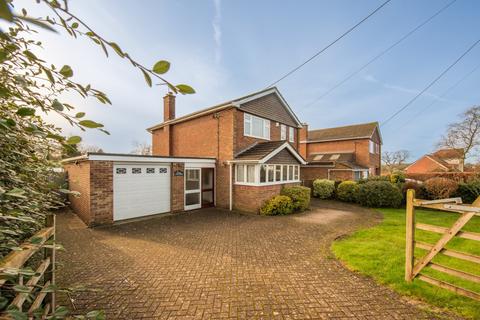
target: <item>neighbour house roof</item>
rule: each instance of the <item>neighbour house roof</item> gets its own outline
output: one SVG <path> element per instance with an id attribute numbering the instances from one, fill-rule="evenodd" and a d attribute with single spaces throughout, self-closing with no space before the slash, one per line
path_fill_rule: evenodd
<path id="1" fill-rule="evenodd" d="M 267 142 L 257 143 L 253 145 L 249 148 L 240 153 L 235 156 L 234 162 L 256 162 L 263 163 L 267 161 L 274 156 L 283 150 L 287 149 L 301 164 L 306 164 L 306 162 L 297 151 L 293 148 L 289 142 L 283 141 L 269 141 Z"/>
<path id="2" fill-rule="evenodd" d="M 339 127 L 330 128 L 314 130 L 308 131 L 308 142 L 325 141 L 345 140 L 356 139 L 371 138 L 377 129 L 381 141 L 380 131 L 378 130 L 379 122 L 373 122 L 369 123 L 359 124 Z"/>
<path id="3" fill-rule="evenodd" d="M 463 148 L 453 148 L 449 149 L 442 149 L 438 150 L 432 154 L 434 156 L 443 159 L 448 159 L 463 158 L 464 150 Z"/>
<path id="4" fill-rule="evenodd" d="M 257 115 L 293 126 L 298 127 L 303 126 L 297 117 L 276 87 L 272 87 L 240 97 L 236 99 L 228 101 L 206 108 L 197 111 L 177 118 L 160 123 L 147 129 L 147 130 L 151 132 L 156 129 L 158 129 L 166 125 L 178 123 L 208 114 L 220 111 L 224 109 L 235 107 Z M 267 96 L 272 94 L 285 108 L 285 112 L 276 112 L 269 107 L 268 105 L 259 103 L 254 104 L 253 101 Z"/>

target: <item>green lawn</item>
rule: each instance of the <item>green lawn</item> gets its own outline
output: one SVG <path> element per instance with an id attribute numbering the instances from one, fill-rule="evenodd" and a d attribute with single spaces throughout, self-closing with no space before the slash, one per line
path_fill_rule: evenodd
<path id="1" fill-rule="evenodd" d="M 402 294 L 415 297 L 437 307 L 444 308 L 470 318 L 480 319 L 480 302 L 457 295 L 451 292 L 423 282 L 417 279 L 411 284 L 404 282 L 405 248 L 405 209 L 378 209 L 384 216 L 382 223 L 375 227 L 359 231 L 348 237 L 333 243 L 332 249 L 337 258 L 343 261 L 350 269 L 355 270 L 372 277 L 382 284 L 386 284 Z M 416 221 L 439 226 L 450 227 L 460 214 L 416 209 Z M 461 270 L 480 275 L 480 265 L 445 256 L 440 254 L 432 261 Z M 445 247 L 480 256 L 480 242 L 466 239 L 455 238 Z M 421 272 L 438 279 L 443 280 L 480 293 L 480 285 L 458 279 L 427 268 Z M 433 244 L 442 235 L 416 229 L 416 240 Z M 480 232 L 480 217 L 476 216 L 461 230 L 467 231 Z M 416 259 L 426 254 L 426 250 L 416 249 L 415 254 Z"/>

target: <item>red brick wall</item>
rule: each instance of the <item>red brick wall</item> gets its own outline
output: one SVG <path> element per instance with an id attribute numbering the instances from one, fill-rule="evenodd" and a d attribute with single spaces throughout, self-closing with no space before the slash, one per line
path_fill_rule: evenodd
<path id="1" fill-rule="evenodd" d="M 233 196 L 234 201 L 233 202 L 234 206 L 232 207 L 236 210 L 248 212 L 258 213 L 260 208 L 265 201 L 280 193 L 281 190 L 284 186 L 299 185 L 299 183 L 290 183 L 288 184 L 282 184 L 263 186 L 254 186 L 238 185 L 234 185 Z"/>
<path id="2" fill-rule="evenodd" d="M 153 130 L 152 137 L 152 153 L 153 155 L 162 156 L 169 156 L 171 155 L 170 144 L 170 126 L 168 125 L 161 128 L 154 131 Z"/>
<path id="3" fill-rule="evenodd" d="M 184 211 L 184 176 L 175 176 L 175 171 L 179 170 L 185 173 L 184 163 L 172 163 L 171 174 L 171 211 L 174 212 Z"/>
<path id="4" fill-rule="evenodd" d="M 448 171 L 443 167 L 441 166 L 436 162 L 425 156 L 418 160 L 404 171 L 408 174 L 428 173 L 433 172 L 441 172 Z"/>
<path id="5" fill-rule="evenodd" d="M 113 161 L 90 161 L 90 174 L 91 218 L 90 225 L 96 225 L 113 223 Z"/>
<path id="6" fill-rule="evenodd" d="M 67 175 L 69 190 L 74 191 L 80 192 L 80 196 L 76 197 L 71 195 L 69 195 L 70 206 L 77 214 L 87 225 L 90 224 L 91 217 L 90 214 L 90 163 L 86 161 L 76 163 L 70 163 L 63 165 Z"/>
<path id="7" fill-rule="evenodd" d="M 346 169 L 344 170 L 331 170 L 330 173 L 330 180 L 342 180 L 340 181 L 349 180 L 354 180 L 354 173 L 352 170 Z"/>

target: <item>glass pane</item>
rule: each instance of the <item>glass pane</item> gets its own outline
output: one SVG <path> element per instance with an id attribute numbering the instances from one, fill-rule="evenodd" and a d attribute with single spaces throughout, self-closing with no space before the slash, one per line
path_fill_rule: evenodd
<path id="1" fill-rule="evenodd" d="M 274 166 L 270 165 L 268 167 L 268 180 L 269 182 L 273 182 L 274 180 Z"/>
<path id="2" fill-rule="evenodd" d="M 213 203 L 213 191 L 206 191 L 202 193 L 202 204 L 209 204 Z"/>
<path id="3" fill-rule="evenodd" d="M 185 190 L 196 190 L 200 189 L 200 180 L 199 178 L 200 174 L 200 170 L 198 169 L 187 169 L 186 172 L 186 181 Z"/>
<path id="4" fill-rule="evenodd" d="M 264 120 L 264 132 L 263 137 L 267 139 L 270 139 L 270 121 L 268 120 Z"/>
<path id="5" fill-rule="evenodd" d="M 294 166 L 295 169 L 294 174 L 294 180 L 298 180 L 299 178 L 299 166 Z"/>
<path id="6" fill-rule="evenodd" d="M 252 117 L 252 135 L 259 137 L 263 137 L 263 120 L 259 118 L 255 117 Z"/>
<path id="7" fill-rule="evenodd" d="M 289 180 L 293 180 L 293 166 L 290 165 L 289 168 Z"/>
<path id="8" fill-rule="evenodd" d="M 246 182 L 253 183 L 255 182 L 255 165 L 247 165 L 247 178 Z"/>
<path id="9" fill-rule="evenodd" d="M 205 169 L 203 170 L 202 171 L 202 188 L 205 189 L 209 189 L 213 188 L 213 169 Z"/>
<path id="10" fill-rule="evenodd" d="M 199 192 L 197 193 L 190 193 L 185 195 L 185 205 L 192 205 L 199 204 L 200 198 L 200 194 Z"/>
<path id="11" fill-rule="evenodd" d="M 251 116 L 247 114 L 245 114 L 244 117 L 244 134 L 246 135 L 250 135 L 251 133 Z"/>
<path id="12" fill-rule="evenodd" d="M 236 181 L 239 182 L 244 182 L 244 165 L 237 165 L 236 168 Z"/>
<path id="13" fill-rule="evenodd" d="M 281 181 L 281 165 L 276 165 L 275 168 L 275 181 Z"/>
<path id="14" fill-rule="evenodd" d="M 261 165 L 260 170 L 260 182 L 266 182 L 266 172 L 267 168 L 266 165 Z"/>
<path id="15" fill-rule="evenodd" d="M 282 179 L 283 181 L 287 181 L 288 179 L 288 167 L 287 165 L 283 165 L 282 170 L 283 170 L 282 173 Z"/>

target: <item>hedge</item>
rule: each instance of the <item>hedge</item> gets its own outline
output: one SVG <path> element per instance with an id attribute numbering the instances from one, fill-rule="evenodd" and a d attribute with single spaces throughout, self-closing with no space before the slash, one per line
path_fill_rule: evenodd
<path id="1" fill-rule="evenodd" d="M 340 183 L 337 188 L 336 192 L 336 196 L 339 200 L 347 202 L 356 202 L 357 200 L 357 196 L 359 188 L 358 183 L 354 181 L 348 181 L 348 180 Z"/>
<path id="2" fill-rule="evenodd" d="M 284 187 L 281 191 L 281 195 L 290 197 L 292 201 L 292 206 L 294 211 L 303 211 L 309 208 L 310 204 L 310 199 L 311 189 L 307 187 L 301 186 L 292 186 L 290 187 Z"/>
<path id="3" fill-rule="evenodd" d="M 287 196 L 282 195 L 278 195 L 266 201 L 265 202 L 260 209 L 260 213 L 263 215 L 282 215 L 291 214 L 293 211 L 293 202 L 291 198 Z"/>
<path id="4" fill-rule="evenodd" d="M 425 181 L 424 186 L 430 198 L 434 199 L 438 199 L 449 198 L 455 194 L 458 188 L 458 183 L 451 179 L 439 177 L 435 177 Z"/>
<path id="5" fill-rule="evenodd" d="M 331 180 L 325 179 L 315 179 L 313 183 L 313 193 L 314 197 L 317 197 L 321 199 L 328 199 L 332 197 L 334 193 L 335 189 L 335 182 Z"/>
<path id="6" fill-rule="evenodd" d="M 401 192 L 396 186 L 391 183 L 387 181 L 369 181 L 359 185 L 359 189 L 357 195 L 357 199 L 360 204 L 364 206 L 371 207 L 398 207 L 401 205 L 403 197 Z"/>

